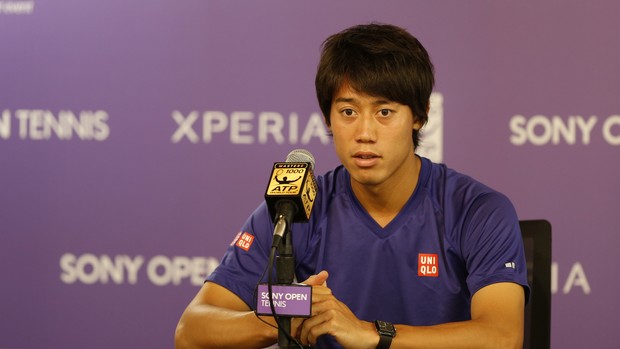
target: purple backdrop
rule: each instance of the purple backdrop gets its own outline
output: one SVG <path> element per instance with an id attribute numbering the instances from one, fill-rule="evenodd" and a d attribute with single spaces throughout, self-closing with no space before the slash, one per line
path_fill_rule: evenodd
<path id="1" fill-rule="evenodd" d="M 613 1 L 568 2 L 559 0 L 507 2 L 482 1 L 329 1 L 293 2 L 282 0 L 251 1 L 171 0 L 150 1 L 0 0 L 0 348 L 172 348 L 174 328 L 182 311 L 233 239 L 245 218 L 262 199 L 271 166 L 294 148 L 306 148 L 316 156 L 318 174 L 338 164 L 328 139 L 324 136 L 313 84 L 320 44 L 325 37 L 350 25 L 372 21 L 388 22 L 406 27 L 426 45 L 436 66 L 437 83 L 424 153 L 492 186 L 511 197 L 521 219 L 547 218 L 553 225 L 552 348 L 616 348 L 618 342 L 616 313 L 620 310 L 620 282 L 614 269 L 620 222 L 620 107 L 617 96 L 620 83 L 620 4 Z"/>

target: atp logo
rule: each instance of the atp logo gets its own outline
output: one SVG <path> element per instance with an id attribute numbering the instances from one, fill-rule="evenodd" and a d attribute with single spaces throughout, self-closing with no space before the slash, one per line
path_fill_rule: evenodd
<path id="1" fill-rule="evenodd" d="M 292 179 L 285 174 L 283 176 L 279 177 L 279 176 L 283 174 L 284 170 L 280 170 L 276 171 L 276 173 L 274 177 L 274 180 L 279 184 L 285 185 L 288 184 L 294 183 L 300 180 L 305 172 L 305 170 L 303 169 L 292 170 L 288 169 L 287 173 L 293 172 L 297 173 L 301 173 L 303 175 L 298 175 Z"/>

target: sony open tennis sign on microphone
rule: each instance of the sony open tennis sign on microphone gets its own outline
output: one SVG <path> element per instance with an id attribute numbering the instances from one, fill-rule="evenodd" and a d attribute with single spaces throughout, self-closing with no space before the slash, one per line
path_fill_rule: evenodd
<path id="1" fill-rule="evenodd" d="M 275 311 L 277 316 L 304 317 L 311 317 L 312 287 L 308 285 L 298 284 L 292 285 L 272 285 L 272 298 Z M 269 292 L 267 284 L 260 284 L 258 288 L 256 313 L 259 315 L 273 315 L 270 305 Z"/>

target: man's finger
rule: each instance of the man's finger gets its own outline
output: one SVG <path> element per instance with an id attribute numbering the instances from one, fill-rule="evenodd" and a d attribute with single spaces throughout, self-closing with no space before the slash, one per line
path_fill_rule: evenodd
<path id="1" fill-rule="evenodd" d="M 315 275 L 312 275 L 302 283 L 305 284 L 313 286 L 326 286 L 326 281 L 328 277 L 328 272 L 324 270 Z"/>

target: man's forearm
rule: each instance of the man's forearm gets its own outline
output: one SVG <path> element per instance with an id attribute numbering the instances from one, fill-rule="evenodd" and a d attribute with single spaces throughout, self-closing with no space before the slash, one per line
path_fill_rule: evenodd
<path id="1" fill-rule="evenodd" d="M 499 328 L 490 324 L 486 324 L 470 320 L 461 322 L 449 323 L 432 326 L 413 327 L 400 325 L 396 325 L 397 331 L 397 335 L 393 340 L 391 348 L 397 349 L 412 348 L 494 348 L 522 348 L 522 330 L 519 328 L 513 329 Z"/>
<path id="2" fill-rule="evenodd" d="M 182 316 L 175 333 L 175 349 L 222 348 L 236 348 L 243 349 L 264 348 L 276 342 L 277 338 L 277 330 L 257 317 L 252 311 L 239 311 L 207 305 L 195 305 L 187 308 Z M 264 321 L 273 322 L 271 318 Z"/>
<path id="3" fill-rule="evenodd" d="M 512 283 L 496 283 L 480 289 L 472 298 L 472 320 L 459 322 L 455 322 L 423 327 L 397 326 L 397 335 L 394 339 L 392 349 L 409 348 L 522 348 L 524 323 L 523 319 L 525 300 L 522 286 Z"/>

